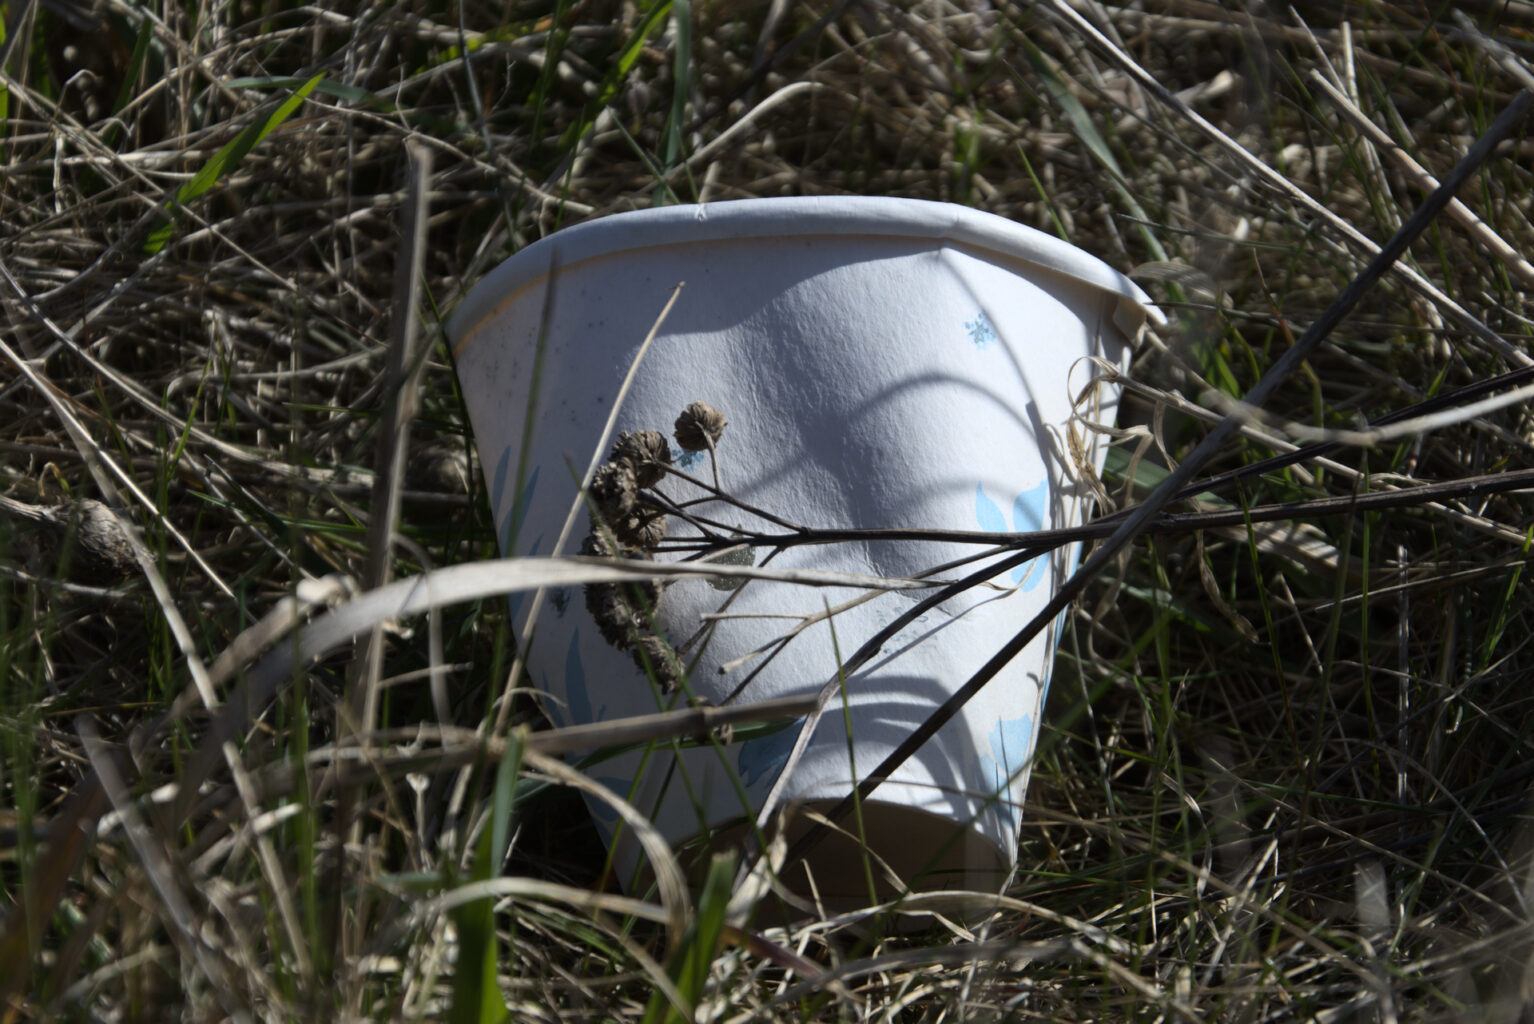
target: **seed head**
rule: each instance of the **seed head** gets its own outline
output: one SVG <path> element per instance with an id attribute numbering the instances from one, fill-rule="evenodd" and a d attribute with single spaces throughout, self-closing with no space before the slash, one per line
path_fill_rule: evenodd
<path id="1" fill-rule="evenodd" d="M 674 423 L 674 436 L 680 446 L 687 451 L 705 451 L 717 445 L 728 422 L 719 410 L 704 402 L 696 401 L 687 406 Z"/>
<path id="2" fill-rule="evenodd" d="M 611 453 L 611 462 L 627 464 L 633 470 L 638 488 L 648 488 L 658 483 L 665 475 L 664 466 L 671 463 L 669 446 L 663 434 L 655 430 L 641 430 L 621 433 Z"/>
<path id="3" fill-rule="evenodd" d="M 639 669 L 652 677 L 665 693 L 669 694 L 677 689 L 685 673 L 685 669 L 678 655 L 664 637 L 654 634 L 647 634 L 640 639 L 634 650 L 633 658 Z"/>
<path id="4" fill-rule="evenodd" d="M 585 605 L 595 621 L 604 640 L 618 650 L 628 650 L 636 644 L 643 634 L 645 623 L 635 610 L 632 604 L 624 599 L 617 584 L 588 584 L 585 588 Z"/>
<path id="5" fill-rule="evenodd" d="M 611 525 L 620 522 L 634 511 L 637 494 L 637 484 L 633 470 L 627 463 L 606 463 L 599 467 L 593 476 L 589 489 L 589 493 L 598 513 L 605 522 Z"/>
<path id="6" fill-rule="evenodd" d="M 613 525 L 613 531 L 616 538 L 625 544 L 631 545 L 643 552 L 652 552 L 665 537 L 667 516 L 663 513 L 647 511 L 636 507 L 635 512 L 626 517 L 620 522 Z"/>
<path id="7" fill-rule="evenodd" d="M 634 647 L 649 630 L 654 610 L 661 597 L 662 589 L 655 581 L 634 580 L 621 583 L 591 583 L 584 587 L 585 604 L 605 641 L 619 650 L 628 650 Z M 595 532 L 585 537 L 579 550 L 582 555 L 602 557 L 643 557 L 642 553 L 621 543 L 616 548 L 603 536 Z"/>

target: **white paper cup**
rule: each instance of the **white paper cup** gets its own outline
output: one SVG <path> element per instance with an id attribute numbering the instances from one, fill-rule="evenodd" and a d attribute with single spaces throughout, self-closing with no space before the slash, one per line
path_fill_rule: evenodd
<path id="1" fill-rule="evenodd" d="M 1064 439 L 1089 355 L 1119 363 L 1148 315 L 1156 315 L 1138 287 L 1096 259 L 1053 237 L 965 207 L 909 200 L 841 197 L 754 200 L 647 210 L 591 221 L 532 244 L 489 274 L 466 298 L 448 327 L 505 555 L 550 555 L 634 354 L 678 283 L 687 282 L 618 412 L 618 430 L 670 429 L 680 410 L 697 399 L 718 407 L 730 421 L 718 449 L 724 489 L 753 506 L 813 528 L 893 527 L 1021 531 L 1078 524 L 1085 495 Z M 862 814 L 868 847 L 917 888 L 992 888 L 1015 860 L 1018 816 L 1054 648 L 1054 629 L 1037 639 L 871 797 Z M 923 614 L 845 683 L 846 707 L 830 708 L 790 781 L 785 797 L 820 807 L 838 800 L 1044 605 L 1076 559 L 1067 548 Z M 922 591 L 889 592 L 806 628 L 772 658 L 737 661 L 772 644 L 799 621 L 861 594 L 756 580 L 736 589 L 694 579 L 670 586 L 656 608 L 657 625 L 679 646 L 723 607 L 706 645 L 688 650 L 693 692 L 720 704 L 755 670 L 738 701 L 813 693 L 837 675 L 839 661 L 922 597 Z M 632 801 L 674 843 L 727 832 L 758 809 L 800 730 L 794 727 L 723 748 L 658 749 L 615 756 L 589 773 Z M 558 725 L 654 713 L 659 694 L 629 655 L 604 643 L 580 593 L 556 593 L 541 613 L 527 664 Z M 906 578 L 982 550 L 965 544 L 863 542 L 783 549 L 770 564 Z M 809 862 L 821 895 L 836 901 L 867 898 L 866 874 L 852 842 L 822 844 Z M 694 510 L 747 531 L 783 530 L 719 502 Z M 702 498 L 705 493 L 672 477 L 659 486 L 673 500 Z M 1105 453 L 1092 434 L 1077 430 L 1094 473 Z M 696 477 L 709 478 L 708 456 L 685 456 L 673 453 Z M 634 867 L 638 850 L 619 840 L 619 866 Z M 616 818 L 594 805 L 598 825 L 611 840 Z M 1109 420 L 1116 394 L 1101 394 L 1098 416 Z M 673 518 L 667 539 L 698 535 Z M 565 552 L 573 553 L 586 529 L 584 514 Z"/>

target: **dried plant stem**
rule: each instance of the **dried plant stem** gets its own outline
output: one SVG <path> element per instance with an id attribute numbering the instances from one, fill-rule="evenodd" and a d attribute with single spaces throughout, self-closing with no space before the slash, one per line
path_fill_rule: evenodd
<path id="1" fill-rule="evenodd" d="M 387 357 L 383 411 L 376 436 L 372 496 L 367 539 L 368 556 L 363 571 L 362 588 L 369 591 L 390 582 L 394 534 L 400 511 L 412 420 L 419 403 L 420 377 L 424 362 L 417 348 L 420 329 L 420 289 L 432 172 L 432 150 L 413 143 L 408 146 L 409 167 L 401 234 L 405 245 L 397 264 L 392 338 Z M 350 710 L 358 733 L 369 733 L 376 724 L 383 659 L 384 636 L 381 624 L 370 633 L 355 664 L 350 685 Z M 440 677 L 433 675 L 433 699 L 440 719 L 445 722 L 448 708 Z"/>
<path id="2" fill-rule="evenodd" d="M 1352 100 L 1317 70 L 1313 70 L 1308 79 L 1323 90 L 1340 113 L 1373 145 L 1392 160 L 1423 191 L 1430 192 L 1440 184 L 1430 173 L 1361 111 Z M 1526 285 L 1534 285 L 1534 267 L 1519 253 L 1462 202 L 1455 197 L 1446 208 L 1445 213 L 1457 222 L 1503 266 Z"/>

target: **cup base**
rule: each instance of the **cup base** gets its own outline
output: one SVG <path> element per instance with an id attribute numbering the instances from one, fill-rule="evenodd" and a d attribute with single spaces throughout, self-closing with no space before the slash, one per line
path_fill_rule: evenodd
<path id="1" fill-rule="evenodd" d="M 1011 871 L 1009 860 L 995 845 L 962 823 L 907 805 L 870 800 L 862 807 L 861 840 L 857 821 L 851 813 L 813 847 L 801 862 L 786 867 L 779 879 L 791 893 L 833 915 L 893 901 L 904 893 L 962 890 L 980 893 L 999 893 Z M 788 823 L 785 837 L 790 849 L 835 807 L 835 801 L 808 801 L 798 805 Z M 694 859 L 705 857 L 712 851 L 739 849 L 750 826 L 743 823 L 711 833 L 706 846 L 690 845 Z M 771 919 L 795 916 L 770 909 L 776 901 L 771 896 L 762 901 L 759 913 Z"/>

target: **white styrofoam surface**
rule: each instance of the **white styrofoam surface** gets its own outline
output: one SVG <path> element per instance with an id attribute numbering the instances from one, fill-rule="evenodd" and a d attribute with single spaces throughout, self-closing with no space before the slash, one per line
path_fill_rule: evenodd
<path id="1" fill-rule="evenodd" d="M 538 243 L 504 263 L 473 290 L 449 326 L 505 554 L 550 555 L 620 384 L 642 340 L 678 282 L 687 282 L 619 413 L 618 429 L 670 429 L 678 412 L 693 399 L 717 405 L 731 421 L 719 450 L 725 488 L 750 504 L 811 527 L 939 527 L 992 531 L 1058 527 L 1078 521 L 1083 491 L 1065 470 L 1072 374 L 1079 385 L 1086 355 L 1121 361 L 1127 339 L 1153 311 L 1139 289 L 1099 261 L 1055 239 L 989 215 L 943 204 L 883 199 L 793 199 L 663 208 L 589 222 Z M 1062 551 L 927 613 L 845 683 L 854 737 L 850 755 L 841 711 L 828 713 L 791 783 L 795 799 L 839 798 L 1036 613 L 1074 563 L 1075 551 Z M 962 822 L 1010 858 L 1053 645 L 1052 631 L 1031 644 L 875 796 Z M 666 751 L 610 759 L 590 772 L 627 795 L 675 842 L 751 812 L 769 788 L 797 731 L 790 729 L 725 750 L 688 750 L 675 767 Z M 671 640 L 682 644 L 728 602 L 691 677 L 694 691 L 717 702 L 734 692 L 761 659 L 722 673 L 721 667 L 772 644 L 797 622 L 858 595 L 755 581 L 734 592 L 689 580 L 671 587 L 657 610 Z M 561 724 L 654 712 L 658 697 L 628 656 L 603 645 L 578 593 L 556 594 L 541 615 L 529 665 Z M 747 700 L 814 692 L 835 675 L 838 662 L 917 599 L 910 592 L 878 596 L 801 631 L 745 687 Z M 973 545 L 882 542 L 786 548 L 770 564 L 907 576 L 977 552 Z M 696 510 L 745 530 L 782 531 L 740 510 L 713 502 Z M 670 479 L 660 487 L 678 501 L 705 495 Z M 544 326 L 546 351 L 535 383 L 533 354 Z M 520 496 L 515 485 L 525 439 L 528 453 Z M 534 401 L 532 437 L 521 436 Z M 705 456 L 689 472 L 708 477 Z M 671 537 L 697 535 L 674 522 Z"/>

